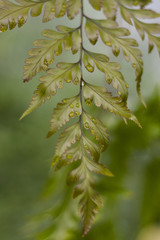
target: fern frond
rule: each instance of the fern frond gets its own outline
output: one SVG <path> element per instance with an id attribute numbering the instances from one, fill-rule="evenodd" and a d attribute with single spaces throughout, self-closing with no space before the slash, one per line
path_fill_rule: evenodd
<path id="1" fill-rule="evenodd" d="M 79 205 L 80 214 L 82 215 L 83 231 L 83 237 L 87 234 L 91 227 L 98 212 L 100 207 L 102 206 L 102 202 L 101 198 L 97 192 L 95 192 L 94 187 L 94 182 L 92 174 L 92 172 L 95 173 L 100 174 L 111 177 L 113 176 L 111 172 L 103 165 L 97 162 L 90 159 L 83 148 L 83 144 L 82 146 L 82 150 L 81 148 L 82 153 L 81 164 L 76 168 L 69 173 L 67 181 L 70 184 L 74 182 L 78 182 L 74 189 L 73 196 L 75 198 L 81 196 L 80 198 Z"/>
<path id="2" fill-rule="evenodd" d="M 152 10 L 146 9 L 131 9 L 126 7 L 122 4 L 119 1 L 119 3 L 121 14 L 124 19 L 128 24 L 133 25 L 133 23 L 139 34 L 142 40 L 144 40 L 145 36 L 145 32 L 147 34 L 149 42 L 149 46 L 148 51 L 149 53 L 152 52 L 155 44 L 157 48 L 159 53 L 160 56 L 160 37 L 154 35 L 160 34 L 160 24 L 150 23 L 145 23 L 138 19 L 153 19 L 159 17 L 160 17 L 160 14 Z M 140 88 L 141 81 L 141 77 L 139 76 L 137 76 L 137 91 L 143 104 L 144 104 L 145 107 L 146 105 L 141 95 Z"/>
<path id="3" fill-rule="evenodd" d="M 140 6 L 142 8 L 146 6 L 147 5 L 153 1 L 151 0 L 137 0 L 139 1 L 135 0 L 123 0 L 119 1 L 119 0 L 116 2 L 120 2 L 127 5 L 131 7 L 136 6 Z"/>
<path id="4" fill-rule="evenodd" d="M 99 11 L 100 10 L 101 10 L 103 4 L 103 0 L 89 0 L 89 2 L 94 9 Z"/>
<path id="5" fill-rule="evenodd" d="M 71 98 L 69 98 L 63 99 L 61 103 L 58 103 L 57 107 L 54 110 L 52 117 L 50 126 L 50 130 L 47 136 L 49 137 L 59 130 L 62 126 L 68 122 L 70 118 L 74 118 L 76 116 L 80 116 L 82 112 L 82 108 L 80 100 L 80 96 L 79 95 Z"/>
<path id="6" fill-rule="evenodd" d="M 112 62 L 108 62 L 109 60 L 109 59 L 106 55 L 102 54 L 99 54 L 95 53 L 85 50 L 83 58 L 83 62 L 86 68 L 89 72 L 93 72 L 95 65 L 101 71 L 105 73 L 105 77 L 108 84 L 111 84 L 111 82 L 113 86 L 117 91 L 118 93 L 121 97 L 123 101 L 125 101 L 127 100 L 128 92 L 128 84 L 126 83 L 124 78 L 121 72 L 117 71 L 120 69 L 120 64 Z"/>
<path id="7" fill-rule="evenodd" d="M 152 19 L 160 17 L 160 14 L 152 10 L 146 9 L 139 9 L 137 10 L 128 8 L 121 4 L 120 5 L 121 15 L 128 24 L 133 25 L 133 23 L 139 34 L 142 40 L 144 40 L 145 36 L 145 32 L 147 34 L 149 42 L 149 53 L 153 50 L 154 44 L 156 45 L 159 53 L 160 55 L 160 46 L 159 41 L 160 43 L 160 37 L 154 35 L 159 34 L 160 34 L 160 24 L 154 23 L 145 23 L 138 19 Z"/>
<path id="8" fill-rule="evenodd" d="M 63 130 L 65 131 L 60 134 L 60 137 L 57 143 L 56 148 L 55 154 L 53 159 L 52 166 L 54 166 L 62 156 L 69 147 L 75 143 L 80 140 L 81 135 L 81 131 L 79 123 L 78 122 Z"/>
<path id="9" fill-rule="evenodd" d="M 28 115 L 29 114 L 47 100 L 48 100 L 53 96 L 56 94 L 57 90 L 63 88 L 64 84 L 64 82 L 68 83 L 73 82 L 76 86 L 80 81 L 81 77 L 81 73 L 79 65 L 79 61 L 78 63 L 59 63 L 57 64 L 57 68 L 49 69 L 47 71 L 47 75 L 40 78 L 41 83 L 38 86 L 34 93 L 36 95 L 34 96 L 33 96 L 32 100 L 28 108 L 23 114 L 21 118 L 21 119 Z"/>
<path id="10" fill-rule="evenodd" d="M 129 38 L 124 38 L 129 35 L 130 35 L 130 33 L 128 29 L 124 28 L 119 28 L 115 27 L 114 28 L 115 24 L 111 25 L 111 21 L 99 20 L 95 20 L 87 18 L 87 21 L 92 23 L 97 30 L 103 42 L 108 46 L 112 47 L 113 54 L 118 57 L 121 48 L 125 56 L 126 60 L 127 61 L 131 60 L 133 68 L 135 68 L 137 77 L 141 76 L 143 71 L 142 70 L 143 66 L 142 57 L 141 51 L 137 48 L 138 44 L 135 39 Z"/>
<path id="11" fill-rule="evenodd" d="M 83 112 L 82 117 L 83 124 L 85 129 L 90 131 L 93 136 L 95 136 L 95 140 L 97 141 L 100 146 L 100 148 L 101 152 L 105 150 L 109 143 L 109 137 L 107 129 L 100 120 L 99 120 L 85 112 Z"/>
<path id="12" fill-rule="evenodd" d="M 78 29 L 68 29 L 68 31 L 64 33 L 51 30 L 44 30 L 41 35 L 50 39 L 45 39 L 37 40 L 34 42 L 34 46 L 38 47 L 32 49 L 27 53 L 31 56 L 30 57 L 26 59 L 26 64 L 24 67 L 24 73 L 23 77 L 24 81 L 28 81 L 32 79 L 35 75 L 43 69 L 44 71 L 47 70 L 49 64 L 50 65 L 54 60 L 54 56 L 56 55 L 57 56 L 61 54 L 62 52 L 62 44 L 64 44 L 65 49 L 68 50 L 72 49 L 72 51 L 75 55 L 80 48 L 80 44 L 81 40 Z"/>
<path id="13" fill-rule="evenodd" d="M 102 0 L 89 0 L 90 3 L 92 7 L 96 10 L 101 11 L 99 10 L 103 9 L 103 12 L 106 17 L 111 19 L 115 20 L 116 16 L 117 8 L 118 4 L 117 4 L 116 0 L 104 0 L 106 1 Z"/>
<path id="14" fill-rule="evenodd" d="M 118 7 L 124 20 L 130 25 L 134 25 L 143 41 L 146 33 L 149 41 L 149 52 L 151 52 L 155 44 L 160 54 L 160 25 L 155 23 L 146 24 L 141 20 L 146 19 L 152 19 L 160 17 L 160 14 L 148 9 L 143 9 L 151 0 L 89 0 L 90 5 L 96 10 L 103 12 L 107 19 L 103 20 L 90 18 L 84 14 L 84 5 L 85 1 L 81 0 L 17 0 L 13 3 L 7 0 L 0 0 L 0 31 L 4 32 L 9 28 L 21 27 L 27 20 L 29 12 L 31 16 L 39 16 L 43 10 L 43 22 L 47 22 L 55 17 L 59 18 L 65 15 L 72 21 L 79 13 L 80 21 L 79 26 L 75 28 L 59 25 L 56 27 L 57 31 L 51 30 L 43 30 L 42 35 L 46 39 L 41 39 L 34 42 L 35 47 L 29 51 L 29 56 L 26 60 L 23 77 L 24 81 L 29 81 L 38 73 L 43 70 L 47 73 L 40 78 L 41 83 L 38 85 L 28 109 L 22 115 L 21 119 L 30 113 L 46 101 L 56 94 L 57 90 L 63 88 L 64 84 L 71 82 L 79 88 L 79 93 L 75 96 L 66 98 L 59 102 L 53 111 L 49 131 L 47 137 L 51 136 L 63 127 L 70 121 L 71 125 L 66 127 L 61 133 L 57 143 L 52 163 L 55 171 L 57 171 L 63 167 L 69 165 L 72 170 L 69 173 L 67 180 L 68 184 L 75 183 L 73 198 L 79 197 L 79 211 L 82 218 L 83 228 L 83 235 L 87 234 L 91 227 L 99 210 L 102 205 L 102 201 L 99 195 L 95 190 L 94 177 L 94 173 L 110 177 L 114 176 L 103 164 L 99 162 L 101 152 L 105 150 L 109 143 L 109 137 L 107 128 L 100 120 L 87 113 L 84 106 L 84 100 L 89 107 L 93 102 L 96 107 L 100 107 L 123 118 L 125 122 L 131 120 L 141 127 L 140 123 L 127 107 L 128 86 L 120 70 L 120 64 L 115 62 L 110 62 L 107 55 L 89 51 L 84 45 L 84 34 L 83 27 L 90 44 L 95 45 L 100 37 L 104 44 L 112 48 L 113 55 L 117 57 L 122 50 L 125 60 L 131 62 L 136 74 L 137 87 L 137 91 L 143 103 L 143 101 L 140 91 L 140 87 L 143 70 L 142 54 L 139 48 L 136 40 L 130 37 L 130 31 L 126 28 L 119 27 L 116 21 Z M 104 87 L 89 84 L 83 71 L 84 66 L 91 73 L 94 71 L 95 67 L 105 75 L 105 80 L 115 88 L 117 92 L 115 96 Z M 48 68 L 55 58 L 63 52 L 63 46 L 65 50 L 71 50 L 72 54 L 79 53 L 79 60 L 73 63 L 63 62 L 58 63 L 55 68 Z M 53 238 L 54 231 L 53 229 L 54 223 L 43 233 L 49 239 Z"/>
<path id="15" fill-rule="evenodd" d="M 108 21 L 100 20 L 95 20 L 87 18 L 87 21 L 91 22 L 91 26 L 95 26 L 94 27 L 99 34 L 103 42 L 108 46 L 112 47 L 113 54 L 118 57 L 121 48 L 125 57 L 126 61 L 131 61 L 132 65 L 132 66 L 135 70 L 136 75 L 137 87 L 137 91 L 143 104 L 145 105 L 145 103 L 141 95 L 140 88 L 141 79 L 143 72 L 143 64 L 142 55 L 141 51 L 137 48 L 138 44 L 135 39 L 129 38 L 124 38 L 129 35 L 131 35 L 130 34 L 129 30 L 124 28 L 110 27 L 108 23 Z M 91 43 L 92 43 L 91 35 L 89 39 Z"/>
<path id="16" fill-rule="evenodd" d="M 82 140 L 84 148 L 85 148 L 86 152 L 90 154 L 92 157 L 94 161 L 98 161 L 100 156 L 101 150 L 101 146 L 100 148 L 97 144 L 93 143 L 95 142 L 93 141 L 86 136 L 83 136 Z"/>
<path id="17" fill-rule="evenodd" d="M 65 15 L 66 11 L 66 0 L 38 0 L 40 1 L 32 0 L 16 0 L 16 3 L 12 3 L 11 1 L 5 0 L 1 0 L 0 3 L 0 31 L 5 31 L 9 28 L 10 30 L 14 28 L 18 25 L 18 27 L 22 27 L 26 22 L 28 17 L 29 11 L 32 17 L 40 16 L 39 15 L 41 14 L 43 6 L 45 6 L 44 10 L 43 21 L 43 22 L 47 22 L 55 17 L 61 17 Z"/>
<path id="18" fill-rule="evenodd" d="M 69 19 L 71 19 L 75 18 L 76 15 L 79 14 L 79 13 L 81 9 L 81 0 L 68 0 L 67 5 L 67 15 Z"/>
<path id="19" fill-rule="evenodd" d="M 115 20 L 116 18 L 117 9 L 118 5 L 116 1 L 117 0 L 106 0 L 104 1 L 103 2 L 103 12 L 107 18 L 109 18 Z"/>
<path id="20" fill-rule="evenodd" d="M 121 101 L 121 98 L 116 97 L 112 97 L 112 93 L 108 92 L 106 88 L 102 87 L 96 86 L 86 83 L 84 87 L 84 92 L 83 92 L 86 104 L 89 105 L 94 101 L 94 104 L 98 107 L 102 106 L 106 111 L 107 109 L 111 112 L 115 113 L 116 115 L 120 115 L 122 118 L 131 120 L 135 122 L 139 127 L 140 125 L 140 124 L 137 119 L 134 115 L 130 113 L 129 109 L 126 107 L 125 103 Z"/>

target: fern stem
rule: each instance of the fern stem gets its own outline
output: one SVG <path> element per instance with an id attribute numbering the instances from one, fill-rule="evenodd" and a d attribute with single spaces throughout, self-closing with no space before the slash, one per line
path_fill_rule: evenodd
<path id="1" fill-rule="evenodd" d="M 81 41 L 80 56 L 80 67 L 81 73 L 80 88 L 80 101 L 82 107 L 83 105 L 82 95 L 83 93 L 82 94 L 83 88 L 83 58 L 82 60 L 83 56 L 83 25 L 84 9 L 83 0 L 81 0 L 81 10 L 80 29 Z M 83 132 L 82 127 L 82 114 L 81 114 L 79 118 L 80 127 L 81 133 L 81 142 L 82 158 L 82 162 L 83 160 L 83 140 L 82 138 L 83 134 L 82 130 Z M 82 108 L 82 112 L 83 114 L 83 106 Z"/>
<path id="2" fill-rule="evenodd" d="M 80 57 L 80 61 L 79 59 L 80 63 L 81 76 L 80 87 L 80 97 L 81 107 L 82 105 L 82 97 L 83 81 L 83 61 L 82 63 L 83 59 L 82 61 L 83 49 L 83 21 L 84 11 L 83 0 L 81 0 L 81 17 L 80 28 L 81 42 Z M 80 114 L 80 119 L 79 119 L 81 127 L 81 137 L 82 135 L 82 121 L 81 116 Z"/>

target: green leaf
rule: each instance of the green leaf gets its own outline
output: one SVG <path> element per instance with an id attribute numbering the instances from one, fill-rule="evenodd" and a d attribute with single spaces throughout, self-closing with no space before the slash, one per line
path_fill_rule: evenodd
<path id="1" fill-rule="evenodd" d="M 42 7 L 44 3 L 44 1 L 42 4 L 42 1 L 37 2 L 33 1 L 18 0 L 16 1 L 18 4 L 10 2 L 11 1 L 5 0 L 1 0 L 0 3 L 0 31 L 4 32 L 5 31 L 9 28 L 10 30 L 16 27 L 17 24 L 19 28 L 20 27 L 24 25 L 23 24 L 27 21 L 29 11 L 31 10 L 31 14 L 32 16 L 36 16 L 40 15 Z"/>
<path id="2" fill-rule="evenodd" d="M 100 156 L 100 147 L 99 147 L 91 140 L 87 137 L 83 135 L 80 141 L 76 142 L 74 147 L 72 146 L 66 150 L 59 160 L 57 164 L 55 169 L 56 171 L 65 166 L 74 162 L 79 161 L 77 160 L 82 160 L 83 156 L 85 153 L 85 151 L 90 154 L 93 158 L 94 161 L 98 161 Z M 81 142 L 82 140 L 82 144 L 81 146 Z M 73 182 L 73 179 L 72 180 Z"/>
<path id="3" fill-rule="evenodd" d="M 64 82 L 68 83 L 72 82 L 77 85 L 79 82 L 81 77 L 80 66 L 79 68 L 79 63 L 58 63 L 56 68 L 51 69 L 47 70 L 47 75 L 40 78 L 41 83 L 38 86 L 36 91 L 34 92 L 35 96 L 33 96 L 32 100 L 27 110 L 25 111 L 20 119 L 21 119 L 28 115 L 29 114 L 47 100 L 49 100 L 52 96 L 56 94 L 57 90 L 57 88 L 59 89 L 63 88 Z"/>
<path id="4" fill-rule="evenodd" d="M 117 63 L 112 62 L 108 62 L 109 60 L 109 59 L 106 55 L 102 54 L 99 54 L 88 51 L 85 51 L 83 58 L 83 62 L 86 68 L 89 72 L 93 72 L 95 63 L 97 67 L 100 71 L 101 71 L 105 73 L 105 77 L 108 84 L 111 84 L 111 82 L 113 86 L 117 91 L 118 93 L 121 97 L 123 101 L 125 101 L 127 100 L 128 92 L 128 84 L 126 83 L 124 78 L 121 72 L 117 71 L 120 69 L 120 65 Z"/>
<path id="5" fill-rule="evenodd" d="M 93 161 L 86 157 L 85 162 L 86 160 L 86 165 L 88 169 L 90 172 L 94 172 L 94 173 L 103 175 L 111 177 L 113 177 L 113 175 L 103 164 Z"/>
<path id="6" fill-rule="evenodd" d="M 109 110 L 109 111 L 121 116 L 122 118 L 131 120 L 134 121 L 140 128 L 140 124 L 137 119 L 129 110 L 126 106 L 124 102 L 122 102 L 120 98 L 116 97 L 112 97 L 111 93 L 107 91 L 107 89 L 103 87 L 95 86 L 87 83 L 84 87 L 84 92 L 83 92 L 85 100 L 87 101 L 90 100 L 90 102 L 94 101 L 94 104 L 98 107 L 102 106 L 105 110 Z"/>
<path id="7" fill-rule="evenodd" d="M 85 112 L 82 113 L 82 118 L 84 127 L 86 130 L 90 130 L 91 134 L 95 136 L 95 138 L 100 146 L 100 150 L 102 151 L 106 150 L 105 149 L 109 143 L 109 137 L 107 129 L 100 120 L 97 119 L 93 117 Z"/>
<path id="8" fill-rule="evenodd" d="M 89 190 L 85 191 L 81 199 L 80 198 L 79 206 L 80 212 L 82 216 L 83 230 L 83 236 L 85 236 L 89 231 L 95 219 L 96 215 L 98 212 L 100 207 L 103 206 L 101 198 L 99 194 L 92 189 L 87 189 Z"/>
<path id="9" fill-rule="evenodd" d="M 154 49 L 154 44 L 155 44 L 158 50 L 160 56 L 160 37 L 159 37 L 152 35 L 148 35 L 149 45 L 148 53 L 149 51 L 149 53 L 152 52 L 153 47 Z"/>
<path id="10" fill-rule="evenodd" d="M 113 21 L 116 17 L 117 7 L 118 6 L 116 1 L 114 0 L 106 0 L 104 1 L 103 2 L 103 12 L 107 18 L 113 19 Z"/>
<path id="11" fill-rule="evenodd" d="M 77 145 L 66 150 L 65 152 L 58 161 L 57 166 L 56 164 L 55 171 L 56 171 L 60 169 L 65 166 L 77 161 L 82 159 L 82 154 L 80 141 L 79 140 Z"/>
<path id="12" fill-rule="evenodd" d="M 127 8 L 124 6 L 120 4 L 120 8 L 121 14 L 125 21 L 131 25 L 132 25 L 132 18 L 148 19 L 152 19 L 155 18 L 160 17 L 160 14 L 157 13 L 152 10 L 146 9 L 131 9 Z M 134 19 L 133 20 L 134 22 Z"/>
<path id="13" fill-rule="evenodd" d="M 87 233 L 90 229 L 94 221 L 95 217 L 99 210 L 100 206 L 102 206 L 102 201 L 98 193 L 95 192 L 93 188 L 93 181 L 91 173 L 92 172 L 100 174 L 107 176 L 113 176 L 111 172 L 104 166 L 101 164 L 91 160 L 85 155 L 83 155 L 81 164 L 76 168 L 70 172 L 67 179 L 69 184 L 75 182 L 80 181 L 76 186 L 74 190 L 73 196 L 74 198 L 80 195 L 82 195 L 81 200 L 80 198 L 79 204 L 80 214 L 82 215 L 83 229 L 83 236 L 87 234 Z"/>
<path id="14" fill-rule="evenodd" d="M 26 64 L 24 67 L 24 73 L 23 77 L 24 81 L 28 81 L 32 79 L 36 74 L 37 73 L 41 71 L 41 69 L 42 69 L 46 70 L 48 67 L 48 65 L 52 63 L 54 59 L 54 54 L 59 55 L 62 53 L 62 45 L 63 39 L 65 36 L 65 34 L 61 33 L 51 30 L 44 30 L 42 33 L 42 35 L 50 39 L 42 39 L 34 41 L 34 46 L 38 47 L 36 48 L 31 49 L 28 53 L 30 56 L 30 57 L 26 59 Z"/>
<path id="15" fill-rule="evenodd" d="M 67 9 L 67 15 L 69 19 L 74 19 L 76 15 L 78 15 L 81 9 L 81 0 L 68 0 L 67 4 L 68 2 Z"/>
<path id="16" fill-rule="evenodd" d="M 50 130 L 47 136 L 48 137 L 52 136 L 55 132 L 56 132 L 64 125 L 71 119 L 69 118 L 73 118 L 76 116 L 80 116 L 82 112 L 82 108 L 80 100 L 80 96 L 79 95 L 71 98 L 69 98 L 63 99 L 61 103 L 58 103 L 56 108 L 54 110 L 51 120 L 50 126 Z"/>
<path id="17" fill-rule="evenodd" d="M 160 24 L 150 23 L 145 23 L 139 20 L 140 19 L 151 19 L 155 18 L 160 17 L 160 14 L 148 9 L 130 9 L 120 4 L 120 6 L 121 14 L 125 21 L 132 25 L 132 22 L 134 22 L 135 27 L 137 30 L 142 40 L 144 40 L 145 36 L 145 32 L 148 36 L 149 44 L 149 48 L 148 53 L 152 52 L 155 44 L 157 48 L 160 55 L 160 46 L 159 41 L 160 43 L 160 37 L 152 35 L 155 34 L 160 34 Z M 141 95 L 140 88 L 141 81 L 141 77 L 143 72 L 141 65 L 140 67 L 141 62 L 139 61 L 138 60 L 136 64 L 135 62 L 132 62 L 133 66 L 135 66 L 137 79 L 136 78 L 137 84 L 137 91 L 139 95 L 141 100 L 145 107 L 146 107 L 146 105 Z M 140 63 L 138 64 L 137 64 L 138 62 Z"/>
<path id="18" fill-rule="evenodd" d="M 59 18 L 64 16 L 66 12 L 67 8 L 67 0 L 56 0 L 55 5 L 55 9 L 56 17 Z"/>
<path id="19" fill-rule="evenodd" d="M 101 10 L 103 2 L 103 0 L 89 0 L 89 2 L 94 9 L 97 10 Z"/>
<path id="20" fill-rule="evenodd" d="M 147 9 L 137 9 L 139 10 L 131 9 L 127 8 L 122 5 L 120 5 L 121 12 L 122 16 L 126 22 L 127 20 L 127 22 L 132 25 L 132 20 L 142 40 L 144 40 L 145 36 L 145 32 L 148 36 L 149 42 L 149 53 L 151 52 L 155 44 L 159 52 L 160 52 L 159 44 L 157 44 L 157 40 L 160 41 L 160 38 L 157 36 L 152 35 L 155 34 L 160 34 L 160 24 L 150 23 L 145 23 L 139 20 L 140 19 L 152 19 L 155 18 L 160 17 L 160 14 L 151 10 Z M 140 18 L 138 19 L 136 18 Z M 151 39 L 152 37 L 152 41 Z"/>
<path id="21" fill-rule="evenodd" d="M 130 7 L 141 5 L 139 6 L 143 7 L 148 4 L 152 2 L 152 0 L 121 0 L 121 3 L 123 3 L 129 6 L 132 6 Z"/>
<path id="22" fill-rule="evenodd" d="M 43 18 L 43 22 L 45 23 L 51 20 L 55 17 L 55 1 L 53 0 L 51 1 L 46 2 L 44 10 Z"/>
<path id="23" fill-rule="evenodd" d="M 99 146 L 89 139 L 88 137 L 84 136 L 83 136 L 82 140 L 84 149 L 92 156 L 94 161 L 98 161 L 100 156 L 100 150 Z"/>
<path id="24" fill-rule="evenodd" d="M 137 41 L 131 38 L 122 38 L 122 36 L 127 36 L 129 32 L 124 29 L 120 28 L 111 29 L 103 27 L 98 20 L 95 21 L 99 29 L 100 36 L 102 40 L 107 46 L 111 46 L 112 48 L 112 50 L 115 56 L 118 56 L 119 54 L 120 48 L 121 48 L 124 54 L 126 61 L 128 61 L 130 60 L 132 64 L 132 66 L 135 70 L 136 75 L 137 87 L 137 91 L 142 102 L 145 106 L 145 103 L 141 95 L 140 88 L 141 79 L 143 72 L 143 66 L 142 55 L 141 51 L 137 48 L 136 47 L 138 46 Z"/>
<path id="25" fill-rule="evenodd" d="M 52 63 L 54 59 L 54 55 L 60 55 L 62 52 L 62 44 L 63 42 L 65 47 L 65 40 L 69 40 L 71 45 L 64 48 L 69 51 L 72 47 L 72 52 L 76 53 L 79 49 L 80 48 L 80 44 L 79 43 L 81 39 L 78 38 L 79 30 L 73 29 L 72 28 L 72 33 L 71 31 L 69 35 L 68 32 L 62 33 L 51 30 L 44 30 L 42 33 L 43 36 L 48 38 L 50 39 L 43 39 L 35 41 L 34 44 L 37 48 L 35 48 L 31 49 L 28 54 L 32 57 L 27 58 L 26 60 L 26 64 L 24 67 L 24 73 L 23 77 L 24 81 L 28 81 L 32 79 L 36 74 L 37 73 L 41 71 L 41 69 L 46 70 L 47 70 L 48 66 Z M 75 33 L 77 38 L 75 42 Z"/>
<path id="26" fill-rule="evenodd" d="M 5 31 L 9 28 L 10 30 L 14 28 L 18 25 L 18 27 L 21 27 L 27 22 L 29 11 L 32 17 L 40 16 L 39 15 L 41 14 L 43 6 L 44 6 L 43 22 L 47 22 L 54 18 L 55 16 L 57 17 L 61 17 L 65 15 L 66 11 L 66 0 L 41 0 L 37 1 L 33 0 L 16 0 L 17 3 L 12 3 L 11 1 L 5 0 L 1 0 L 0 3 L 0 31 L 4 32 Z"/>
<path id="27" fill-rule="evenodd" d="M 148 9 L 126 9 L 129 10 L 130 13 L 133 14 L 134 17 L 142 19 L 151 19 L 160 17 L 160 14 L 152 10 Z"/>
<path id="28" fill-rule="evenodd" d="M 91 172 L 95 173 L 100 174 L 107 176 L 112 177 L 113 175 L 105 166 L 97 162 L 99 155 L 98 149 L 95 144 L 93 146 L 93 144 L 88 138 L 84 137 L 83 138 L 83 144 L 84 145 L 80 144 L 77 146 L 81 146 L 81 161 L 80 165 L 71 171 L 68 176 L 67 180 L 68 184 L 70 184 L 78 181 L 77 185 L 75 186 L 73 194 L 73 198 L 80 196 L 78 195 L 82 195 L 79 202 L 79 207 L 80 213 L 82 217 L 83 229 L 83 237 L 87 234 L 91 227 L 95 219 L 96 214 L 98 213 L 99 209 L 102 205 L 102 201 L 98 193 L 95 192 L 93 186 L 93 178 Z M 87 151 L 88 151 L 93 154 L 92 155 L 95 161 L 91 160 L 86 154 L 84 150 L 87 145 Z M 92 120 L 96 125 L 94 118 L 94 122 L 92 118 Z"/>
<path id="29" fill-rule="evenodd" d="M 136 40 L 135 40 L 131 38 L 124 38 L 124 37 L 129 35 L 130 33 L 128 29 L 114 27 L 116 28 L 107 27 L 104 25 L 104 21 L 98 20 L 94 20 L 88 19 L 88 21 L 94 24 L 96 28 L 96 25 L 100 35 L 100 36 L 103 42 L 108 46 L 112 47 L 113 54 L 118 57 L 121 48 L 124 54 L 126 61 L 131 61 L 132 63 L 134 70 L 135 68 L 138 93 L 142 99 L 139 87 L 138 86 L 140 86 L 141 78 L 143 71 L 143 66 L 142 55 L 141 51 L 137 48 L 138 44 L 137 44 Z"/>
<path id="30" fill-rule="evenodd" d="M 95 45 L 98 39 L 99 35 L 98 29 L 97 29 L 96 25 L 91 22 L 89 22 L 86 18 L 85 31 L 88 39 L 91 43 L 91 44 Z"/>
<path id="31" fill-rule="evenodd" d="M 80 140 L 81 133 L 79 121 L 71 126 L 65 129 L 60 135 L 60 137 L 56 146 L 56 149 L 52 164 L 53 167 L 57 162 L 58 162 L 61 157 L 70 146 Z"/>
<path id="32" fill-rule="evenodd" d="M 66 26 L 61 25 L 57 25 L 56 28 L 59 32 L 65 33 L 69 33 L 75 30 L 75 28 L 71 28 Z"/>
<path id="33" fill-rule="evenodd" d="M 84 157 L 82 154 L 82 157 L 81 162 L 79 166 L 75 168 L 70 172 L 69 173 L 67 177 L 67 183 L 68 185 L 78 182 L 78 181 L 83 182 L 86 180 L 87 181 L 90 181 L 90 178 L 88 170 L 83 162 Z M 84 191 L 84 187 L 82 183 L 82 185 L 83 190 L 82 192 Z M 87 182 L 86 187 L 89 187 L 87 186 L 88 184 L 88 182 Z M 88 180 L 85 179 L 87 179 L 86 176 L 88 177 Z"/>
<path id="34" fill-rule="evenodd" d="M 80 50 L 81 46 L 81 38 L 79 30 L 77 30 L 73 32 L 72 35 L 72 45 L 71 49 L 73 54 L 75 54 Z"/>

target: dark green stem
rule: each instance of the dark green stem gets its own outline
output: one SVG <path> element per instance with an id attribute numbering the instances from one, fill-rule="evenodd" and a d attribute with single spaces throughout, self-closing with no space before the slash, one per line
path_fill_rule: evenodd
<path id="1" fill-rule="evenodd" d="M 82 109 L 82 114 L 83 112 L 83 108 L 82 106 L 83 102 L 82 97 L 83 91 L 82 93 L 83 89 L 83 25 L 84 9 L 83 0 L 81 0 L 81 16 L 80 29 L 81 41 L 80 56 L 80 67 L 81 73 L 80 88 L 80 101 Z M 83 158 L 83 147 L 82 132 L 83 131 L 82 128 L 82 115 L 81 113 L 79 120 L 81 132 L 81 144 L 82 156 L 82 160 Z"/>

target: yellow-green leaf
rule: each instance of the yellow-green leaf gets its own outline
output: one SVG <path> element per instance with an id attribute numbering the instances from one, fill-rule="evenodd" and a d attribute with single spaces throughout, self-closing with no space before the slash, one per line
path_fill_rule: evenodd
<path id="1" fill-rule="evenodd" d="M 91 134 L 94 135 L 96 140 L 100 146 L 100 150 L 103 152 L 109 143 L 109 137 L 107 129 L 100 120 L 97 119 L 85 112 L 83 112 L 82 117 L 84 127 L 86 130 L 90 130 Z"/>
<path id="2" fill-rule="evenodd" d="M 39 84 L 36 91 L 34 92 L 35 96 L 33 96 L 32 100 L 28 108 L 24 113 L 21 118 L 21 119 L 28 115 L 29 114 L 47 100 L 49 100 L 52 96 L 56 94 L 57 90 L 63 88 L 64 82 L 69 83 L 72 81 L 75 84 L 79 83 L 81 77 L 80 66 L 79 68 L 79 63 L 58 63 L 56 68 L 51 69 L 47 70 L 47 75 L 41 77 L 40 80 L 42 83 Z"/>
<path id="3" fill-rule="evenodd" d="M 90 3 L 92 7 L 96 10 L 101 10 L 103 2 L 103 0 L 89 0 Z"/>
<path id="4" fill-rule="evenodd" d="M 64 130 L 60 135 L 58 142 L 56 146 L 56 149 L 52 164 L 53 167 L 59 160 L 68 148 L 75 143 L 80 140 L 81 135 L 81 131 L 79 122 L 77 122 Z"/>
<path id="5" fill-rule="evenodd" d="M 68 0 L 67 5 L 67 15 L 69 19 L 74 19 L 77 14 L 79 14 L 79 13 L 81 9 L 81 0 Z"/>
<path id="6" fill-rule="evenodd" d="M 109 18 L 113 19 L 113 21 L 116 17 L 117 7 L 118 5 L 116 1 L 114 0 L 104 0 L 103 3 L 103 11 L 106 17 Z"/>
<path id="7" fill-rule="evenodd" d="M 109 110 L 109 111 L 121 116 L 121 117 L 125 119 L 129 119 L 133 121 L 139 126 L 140 126 L 140 124 L 135 116 L 131 113 L 127 107 L 124 102 L 122 102 L 120 98 L 116 97 L 112 97 L 111 93 L 107 91 L 107 89 L 103 87 L 95 86 L 87 83 L 84 87 L 84 92 L 83 92 L 85 100 L 88 99 L 92 102 L 93 100 L 94 102 L 94 104 L 98 107 L 102 106 L 105 110 Z"/>
<path id="8" fill-rule="evenodd" d="M 69 98 L 63 99 L 61 103 L 58 103 L 56 108 L 54 110 L 51 120 L 50 126 L 50 130 L 47 136 L 49 137 L 59 130 L 62 126 L 66 124 L 70 119 L 70 118 L 74 118 L 76 116 L 80 116 L 82 112 L 82 108 L 80 100 L 80 96 L 79 95 L 71 98 Z"/>

